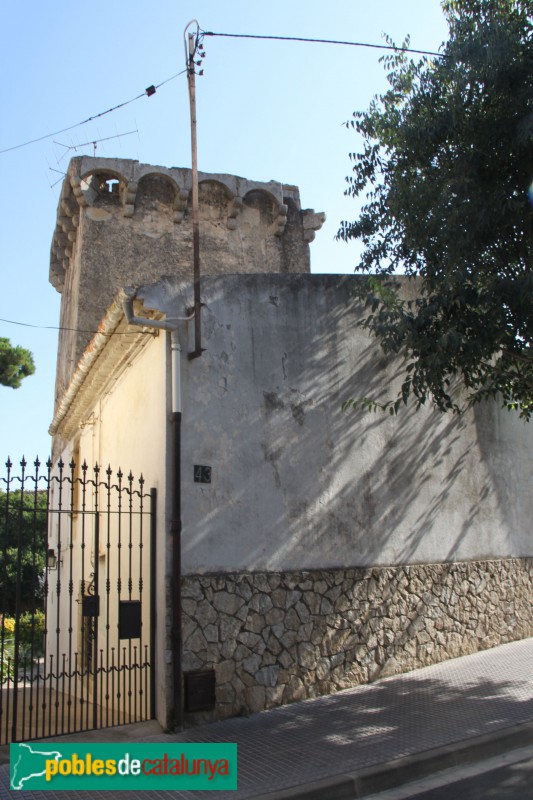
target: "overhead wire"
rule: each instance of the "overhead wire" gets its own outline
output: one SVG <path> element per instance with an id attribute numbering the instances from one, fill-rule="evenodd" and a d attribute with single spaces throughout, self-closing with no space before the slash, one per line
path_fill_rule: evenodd
<path id="1" fill-rule="evenodd" d="M 141 93 L 129 100 L 125 101 L 97 114 L 93 115 L 82 121 L 64 128 L 4 149 L 0 150 L 0 155 L 5 153 L 10 152 L 44 140 L 84 125 L 128 105 L 145 96 L 150 97 L 157 89 L 181 75 L 186 73 L 188 69 L 184 69 L 156 85 L 151 85 Z"/>
<path id="2" fill-rule="evenodd" d="M 49 326 L 33 324 L 2 318 L 0 318 L 0 322 L 31 328 L 43 330 L 72 331 L 73 332 L 91 334 L 100 334 L 105 336 L 126 335 L 131 335 L 131 331 L 111 332 L 109 333 L 98 330 L 88 330 L 63 326 Z M 153 335 L 151 331 L 142 331 L 142 333 L 148 333 L 149 335 Z"/>
<path id="3" fill-rule="evenodd" d="M 321 39 L 302 37 L 271 35 L 241 34 L 206 31 L 200 29 L 199 33 L 203 36 L 266 40 L 271 40 L 323 44 L 329 44 L 380 49 L 398 52 L 405 52 L 442 58 L 446 58 L 446 55 L 438 52 L 422 50 L 401 46 L 378 44 L 340 40 Z"/>
<path id="4" fill-rule="evenodd" d="M 199 39 L 205 36 L 232 38 L 294 42 L 337 45 L 378 49 L 399 52 L 404 52 L 441 58 L 447 58 L 445 54 L 402 46 L 388 45 L 363 42 L 317 38 L 275 35 L 243 34 L 208 31 L 198 28 Z M 141 93 L 130 99 L 72 125 L 1 150 L 0 155 L 31 145 L 82 126 L 124 107 L 146 96 L 150 97 L 159 88 L 183 74 L 187 73 L 187 68 L 155 85 L 149 86 Z"/>
<path id="5" fill-rule="evenodd" d="M 198 28 L 197 48 L 204 36 L 216 37 L 280 41 L 310 43 L 372 48 L 398 52 L 407 52 L 422 55 L 445 58 L 444 54 L 433 51 L 429 51 L 400 46 L 388 45 L 351 41 L 289 36 L 249 34 L 242 34 L 208 31 Z M 150 85 L 141 93 L 130 99 L 89 117 L 82 121 L 58 130 L 13 146 L 0 150 L 0 155 L 9 152 L 19 149 L 80 127 L 128 105 L 145 96 L 151 97 L 159 88 L 187 72 L 189 68 L 186 68 L 155 85 Z M 67 331 L 90 334 L 102 333 L 96 330 L 88 330 L 63 326 L 45 326 L 0 318 L 0 322 L 42 330 L 48 330 Z M 114 332 L 102 334 L 107 336 L 120 335 L 129 335 L 128 332 Z M 143 332 L 152 335 L 148 330 Z"/>

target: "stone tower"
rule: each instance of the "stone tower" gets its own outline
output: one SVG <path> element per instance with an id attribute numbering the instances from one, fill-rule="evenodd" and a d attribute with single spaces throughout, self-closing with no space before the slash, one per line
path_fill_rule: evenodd
<path id="1" fill-rule="evenodd" d="M 145 284 L 165 276 L 176 276 L 192 282 L 191 170 L 181 168 L 167 168 L 142 164 L 133 160 L 80 157 L 71 161 L 63 184 L 51 250 L 50 281 L 62 295 L 56 386 L 56 405 L 69 384 L 80 358 L 119 288 L 126 285 Z M 302 209 L 297 187 L 276 182 L 260 183 L 229 175 L 199 173 L 199 184 L 201 270 L 203 275 L 242 273 L 307 273 L 310 268 L 309 244 L 326 216 Z"/>

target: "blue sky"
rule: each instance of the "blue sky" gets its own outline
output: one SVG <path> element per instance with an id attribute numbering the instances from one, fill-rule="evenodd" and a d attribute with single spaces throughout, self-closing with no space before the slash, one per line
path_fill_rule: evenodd
<path id="1" fill-rule="evenodd" d="M 436 51 L 447 35 L 439 0 L 270 0 L 264 3 L 241 0 L 98 0 L 85 4 L 56 0 L 44 4 L 29 0 L 3 0 L 0 38 L 2 85 L 0 151 L 82 121 L 142 93 L 147 86 L 160 83 L 184 68 L 183 30 L 196 17 L 202 30 L 348 40 L 382 44 L 385 32 L 399 43 L 410 33 L 412 48 Z M 265 181 L 273 179 L 299 185 L 303 207 L 327 212 L 327 222 L 310 248 L 313 272 L 351 273 L 357 264 L 357 248 L 333 240 L 341 220 L 355 217 L 354 201 L 344 197 L 345 177 L 351 169 L 348 154 L 359 146 L 354 134 L 342 126 L 355 110 L 365 110 L 374 94 L 386 89 L 385 75 L 378 50 L 326 45 L 206 37 L 205 75 L 197 80 L 199 170 L 206 172 L 225 172 Z M 46 458 L 51 450 L 47 429 L 52 418 L 57 332 L 44 327 L 58 325 L 60 296 L 48 282 L 49 256 L 62 175 L 71 156 L 94 153 L 93 140 L 116 137 L 96 144 L 96 155 L 127 158 L 167 166 L 190 167 L 189 111 L 185 75 L 163 85 L 152 98 L 144 97 L 94 121 L 43 141 L 0 154 L 1 295 L 0 318 L 42 327 L 32 328 L 0 322 L 0 335 L 33 351 L 37 370 L 18 390 L 0 387 L 0 458 Z"/>

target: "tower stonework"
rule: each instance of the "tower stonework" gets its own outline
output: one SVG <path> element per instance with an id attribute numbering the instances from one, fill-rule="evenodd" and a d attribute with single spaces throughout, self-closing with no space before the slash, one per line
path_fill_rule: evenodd
<path id="1" fill-rule="evenodd" d="M 62 188 L 51 252 L 50 281 L 62 295 L 56 386 L 56 404 L 68 386 L 80 358 L 119 288 L 154 281 L 163 276 L 172 276 L 192 281 L 193 263 L 191 209 L 191 170 L 182 168 L 168 168 L 142 164 L 133 160 L 80 157 L 71 160 Z M 200 258 L 202 275 L 246 273 L 308 273 L 310 269 L 309 243 L 324 221 L 325 214 L 301 209 L 298 187 L 275 182 L 261 183 L 230 175 L 199 173 Z"/>

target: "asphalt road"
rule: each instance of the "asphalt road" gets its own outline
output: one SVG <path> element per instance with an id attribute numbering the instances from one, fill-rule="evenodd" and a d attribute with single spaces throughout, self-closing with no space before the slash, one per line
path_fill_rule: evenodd
<path id="1" fill-rule="evenodd" d="M 368 797 L 367 800 L 533 800 L 533 746 L 528 746 L 523 748 L 501 754 L 485 761 L 457 767 L 402 786 Z"/>
<path id="2" fill-rule="evenodd" d="M 418 800 L 449 800 L 453 798 L 460 800 L 533 800 L 533 758 L 493 770 L 426 791 L 410 796 Z"/>

